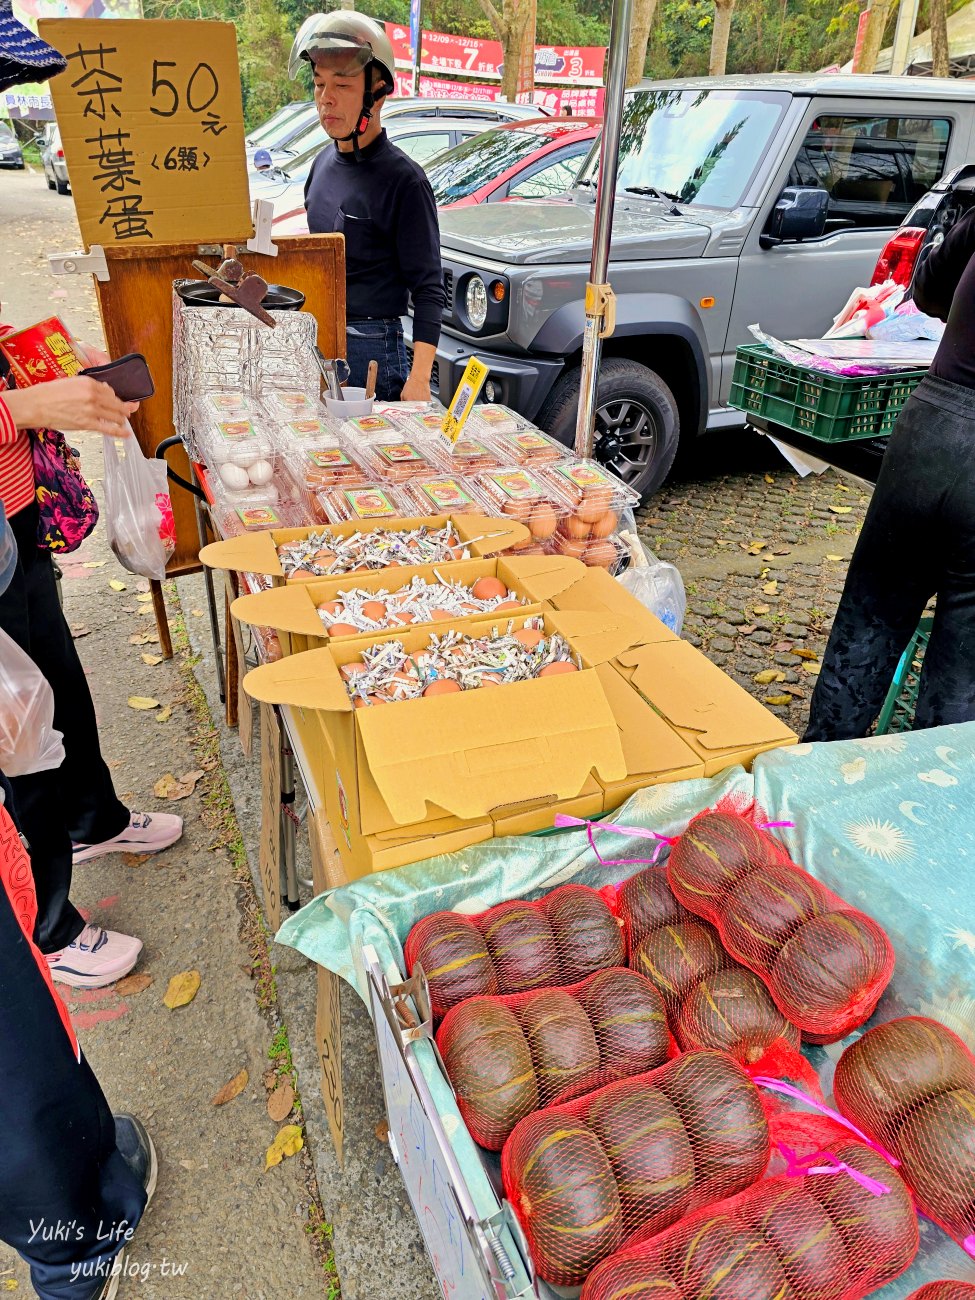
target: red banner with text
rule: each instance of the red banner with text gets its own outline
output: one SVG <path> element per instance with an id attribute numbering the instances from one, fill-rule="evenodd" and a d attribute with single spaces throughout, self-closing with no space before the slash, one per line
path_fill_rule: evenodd
<path id="1" fill-rule="evenodd" d="M 503 72 L 503 54 L 500 42 L 443 33 L 424 31 L 421 38 L 421 71 L 500 80 Z M 535 79 L 539 82 L 572 86 L 601 85 L 607 47 L 569 47 L 535 46 Z M 397 67 L 412 67 L 409 26 L 386 22 L 385 27 L 393 46 Z"/>
<path id="2" fill-rule="evenodd" d="M 605 90 L 602 86 L 594 87 L 555 87 L 537 88 L 531 96 L 518 96 L 519 102 L 533 102 L 547 113 L 558 115 L 570 108 L 573 115 L 599 117 L 603 115 Z M 492 101 L 500 99 L 500 88 L 495 85 L 455 81 L 421 75 L 419 89 L 421 97 L 441 97 L 473 101 Z M 408 97 L 412 92 L 411 76 L 406 73 L 396 73 L 396 94 Z"/>

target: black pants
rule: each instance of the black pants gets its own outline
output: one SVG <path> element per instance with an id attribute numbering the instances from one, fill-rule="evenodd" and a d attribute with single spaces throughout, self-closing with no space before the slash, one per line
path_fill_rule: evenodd
<path id="1" fill-rule="evenodd" d="M 975 390 L 927 376 L 914 392 L 894 428 L 851 564 L 814 693 L 806 741 L 863 738 L 878 716 L 898 662 L 913 635 L 928 600 L 937 593 L 936 613 L 920 679 L 915 721 L 917 729 L 975 720 Z"/>
<path id="2" fill-rule="evenodd" d="M 376 397 L 380 402 L 398 401 L 409 372 L 409 365 L 400 318 L 377 319 L 347 321 L 347 359 L 350 369 L 349 386 L 365 388 L 369 362 L 375 360 L 378 365 Z"/>
<path id="3" fill-rule="evenodd" d="M 85 921 L 69 901 L 72 866 L 72 843 L 97 843 L 116 836 L 129 824 L 129 812 L 116 796 L 109 771 L 101 755 L 94 708 L 84 671 L 60 606 L 50 554 L 36 546 L 37 510 L 33 504 L 9 520 L 18 543 L 19 561 L 7 591 L 0 598 L 0 627 L 30 655 L 52 687 L 55 701 L 54 726 L 64 734 L 65 760 L 59 769 L 12 780 L 22 830 L 29 843 L 38 900 L 36 942 L 44 953 L 56 952 L 78 936 Z"/>
<path id="4" fill-rule="evenodd" d="M 6 808 L 0 810 L 0 1238 L 18 1251 L 31 1267 L 32 1283 L 42 1300 L 88 1300 L 99 1293 L 111 1261 L 145 1210 L 145 1191 L 117 1150 L 113 1117 L 95 1076 L 69 1036 L 52 986 L 45 978 L 18 917 L 28 925 L 32 903 L 26 859 Z"/>

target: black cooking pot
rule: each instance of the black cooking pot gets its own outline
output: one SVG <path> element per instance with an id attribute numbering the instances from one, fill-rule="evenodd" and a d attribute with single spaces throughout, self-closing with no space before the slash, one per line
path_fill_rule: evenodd
<path id="1" fill-rule="evenodd" d="M 238 305 L 228 301 L 221 301 L 221 291 L 205 281 L 187 281 L 176 285 L 176 291 L 184 303 L 191 306 L 225 307 Z M 266 310 L 300 310 L 305 302 L 305 296 L 301 292 L 289 287 L 278 285 L 269 285 L 267 293 L 261 304 Z"/>

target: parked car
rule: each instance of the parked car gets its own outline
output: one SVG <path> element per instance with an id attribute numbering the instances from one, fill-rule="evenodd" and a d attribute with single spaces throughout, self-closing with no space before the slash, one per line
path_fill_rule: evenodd
<path id="1" fill-rule="evenodd" d="M 553 197 L 563 194 L 571 188 L 594 139 L 598 136 L 600 118 L 548 118 L 501 125 L 459 145 L 428 165 L 426 170 L 439 207 L 459 207 L 509 199 Z"/>
<path id="2" fill-rule="evenodd" d="M 312 162 L 329 141 L 324 131 L 319 128 L 319 139 L 286 168 L 273 169 L 251 180 L 250 191 L 251 199 L 269 199 L 274 205 L 275 219 L 289 217 L 288 229 L 275 225 L 275 233 L 286 234 L 307 233 L 307 224 L 304 219 L 304 188 Z M 421 164 L 470 138 L 488 130 L 490 124 L 477 121 L 438 119 L 430 121 L 405 117 L 393 119 L 385 128 L 391 141 Z"/>
<path id="3" fill-rule="evenodd" d="M 975 164 L 966 164 L 945 175 L 910 211 L 897 231 L 887 242 L 878 257 L 871 283 L 876 284 L 891 279 L 910 290 L 918 269 L 931 250 L 938 245 L 957 220 L 975 207 Z"/>
<path id="4" fill-rule="evenodd" d="M 41 159 L 48 189 L 55 190 L 64 196 L 70 192 L 70 186 L 66 162 L 59 127 L 55 124 L 51 124 L 49 131 L 46 131 L 44 141 L 41 146 Z"/>
<path id="5" fill-rule="evenodd" d="M 309 109 L 314 109 L 314 102 L 310 100 L 297 100 L 284 105 L 262 124 L 246 135 L 245 144 L 248 150 L 253 150 L 276 139 L 281 131 L 285 130 L 287 123 L 301 114 L 306 116 Z"/>
<path id="6" fill-rule="evenodd" d="M 7 168 L 24 169 L 25 163 L 21 147 L 11 127 L 5 122 L 0 122 L 0 168 Z"/>
<path id="7" fill-rule="evenodd" d="M 254 155 L 270 152 L 272 156 L 276 153 L 290 150 L 296 152 L 292 147 L 294 142 L 299 139 L 311 128 L 318 124 L 318 113 L 313 101 L 299 101 L 297 111 L 289 112 L 282 116 L 276 113 L 277 122 L 273 117 L 254 133 L 255 137 L 260 134 L 261 139 L 252 144 L 248 138 L 245 150 L 249 166 L 253 166 Z"/>
<path id="8" fill-rule="evenodd" d="M 645 83 L 628 94 L 624 108 L 610 274 L 617 298 L 615 332 L 606 342 L 597 391 L 596 454 L 645 495 L 660 487 L 679 448 L 705 429 L 739 429 L 745 417 L 727 406 L 736 347 L 752 340 L 747 327 L 757 321 L 771 334 L 786 338 L 821 336 L 853 287 L 868 283 L 880 250 L 914 204 L 949 170 L 966 161 L 975 112 L 971 88 L 959 80 L 783 74 Z M 483 397 L 510 404 L 566 443 L 574 437 L 599 150 L 594 147 L 572 191 L 565 198 L 448 209 L 441 214 L 442 255 L 448 296 L 434 377 L 442 396 L 450 396 L 472 354 L 491 367 Z"/>

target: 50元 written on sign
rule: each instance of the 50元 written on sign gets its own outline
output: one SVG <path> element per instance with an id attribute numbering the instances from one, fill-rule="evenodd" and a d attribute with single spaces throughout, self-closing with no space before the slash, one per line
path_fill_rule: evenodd
<path id="1" fill-rule="evenodd" d="M 51 19 L 40 22 L 44 37 L 64 53 L 68 64 L 66 72 L 50 82 L 84 246 L 245 240 L 252 232 L 246 174 L 244 134 L 235 30 L 232 24 L 204 21 Z"/>

